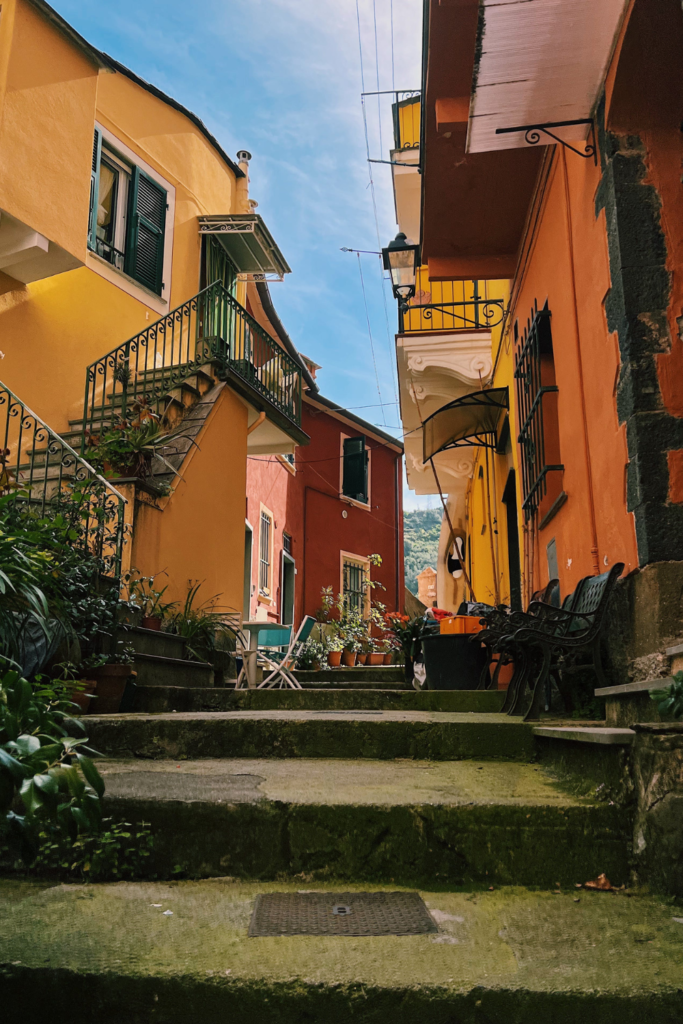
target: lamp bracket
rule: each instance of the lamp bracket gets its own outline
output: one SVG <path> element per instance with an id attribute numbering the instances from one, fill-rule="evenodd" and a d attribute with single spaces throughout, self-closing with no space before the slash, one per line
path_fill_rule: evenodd
<path id="1" fill-rule="evenodd" d="M 404 315 L 414 310 L 426 310 L 424 317 L 431 320 L 433 309 L 462 321 L 467 326 L 477 329 L 489 329 L 500 325 L 503 321 L 506 312 L 504 299 L 500 298 L 491 299 L 481 298 L 474 298 L 471 300 L 446 303 L 438 303 L 416 304 L 404 301 L 399 303 L 400 309 Z M 474 309 L 476 319 L 472 320 L 460 313 L 450 311 L 456 307 L 469 307 Z"/>
<path id="2" fill-rule="evenodd" d="M 532 146 L 541 142 L 541 134 L 545 135 L 582 158 L 587 159 L 592 158 L 597 167 L 597 149 L 595 133 L 595 121 L 591 118 L 586 119 L 576 119 L 557 122 L 550 122 L 496 129 L 495 134 L 505 134 L 521 132 L 525 132 L 525 141 Z M 576 148 L 550 130 L 550 129 L 584 124 L 591 126 L 591 143 L 585 142 L 584 151 Z"/>

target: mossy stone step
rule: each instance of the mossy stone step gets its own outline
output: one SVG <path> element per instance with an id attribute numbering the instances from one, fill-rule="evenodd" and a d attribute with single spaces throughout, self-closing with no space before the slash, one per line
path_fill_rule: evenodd
<path id="1" fill-rule="evenodd" d="M 237 877 L 270 879 L 299 875 L 360 881 L 527 884 L 549 887 L 559 881 L 569 886 L 605 871 L 616 885 L 628 881 L 627 838 L 631 819 L 614 804 L 577 799 L 564 792 L 536 765 L 473 761 L 441 762 L 412 761 L 233 759 L 193 761 L 109 761 L 100 763 L 106 784 L 105 813 L 121 820 L 149 822 L 155 837 L 153 868 L 159 877 L 171 877 L 179 869 L 194 877 L 229 873 Z"/>
<path id="2" fill-rule="evenodd" d="M 294 674 L 302 685 L 317 685 L 324 683 L 342 686 L 361 683 L 390 683 L 405 686 L 404 670 L 402 665 L 393 665 L 389 666 L 366 666 L 330 668 L 322 668 L 316 671 L 295 669 Z"/>
<path id="3" fill-rule="evenodd" d="M 296 711 L 280 710 L 188 713 L 88 716 L 88 732 L 92 745 L 103 754 L 112 757 L 176 758 L 265 757 L 373 758 L 378 759 L 407 758 L 446 760 L 485 758 L 512 760 L 530 760 L 535 750 L 532 726 L 499 714 L 488 714 L 412 711 Z"/>
<path id="4" fill-rule="evenodd" d="M 88 1008 L 83 1019 L 101 1024 L 225 1024 L 348 1024 L 514 1024 L 547 1021 L 553 1024 L 678 1024 L 681 1020 L 681 961 L 683 957 L 683 929 L 672 906 L 653 897 L 581 893 L 580 904 L 573 890 L 558 895 L 515 888 L 462 892 L 423 890 L 421 895 L 439 927 L 439 933 L 413 936 L 248 938 L 247 931 L 257 893 L 306 889 L 305 883 L 243 883 L 219 878 L 211 881 L 132 883 L 58 886 L 37 882 L 0 881 L 0 1005 L 7 1020 L 43 1024 L 48 1007 L 50 1024 L 73 1024 L 76 1007 Z M 342 891 L 364 891 L 368 886 L 344 883 Z M 339 884 L 318 884 L 315 888 L 340 892 Z"/>
<path id="5" fill-rule="evenodd" d="M 407 710 L 495 713 L 500 711 L 505 694 L 497 691 L 401 691 L 375 688 L 371 690 L 359 689 L 263 689 L 193 688 L 178 686 L 137 686 L 132 710 L 137 712 L 158 713 L 181 711 L 274 710 L 278 709 L 301 710 Z"/>

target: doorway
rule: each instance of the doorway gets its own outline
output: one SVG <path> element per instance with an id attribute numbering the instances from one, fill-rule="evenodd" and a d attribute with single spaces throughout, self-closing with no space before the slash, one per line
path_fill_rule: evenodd
<path id="1" fill-rule="evenodd" d="M 295 601 L 295 579 L 296 573 L 295 560 L 283 549 L 282 554 L 281 577 L 281 623 L 285 625 L 294 625 Z"/>
<path id="2" fill-rule="evenodd" d="M 503 493 L 502 500 L 506 507 L 508 562 L 510 586 L 510 602 L 512 610 L 522 610 L 521 576 L 516 487 L 516 476 L 514 470 L 510 470 Z"/>
<path id="3" fill-rule="evenodd" d="M 244 572 L 243 599 L 243 617 L 245 621 L 249 621 L 252 589 L 252 566 L 253 544 L 253 531 L 249 522 L 245 520 Z"/>

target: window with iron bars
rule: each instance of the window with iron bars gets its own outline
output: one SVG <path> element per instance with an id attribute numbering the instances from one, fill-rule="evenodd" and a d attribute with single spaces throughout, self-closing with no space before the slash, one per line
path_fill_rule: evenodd
<path id="1" fill-rule="evenodd" d="M 269 515 L 261 511 L 260 528 L 259 567 L 259 592 L 262 596 L 270 597 L 271 587 L 271 575 L 270 544 L 272 525 L 272 521 Z"/>
<path id="2" fill-rule="evenodd" d="M 343 599 L 345 607 L 350 611 L 356 611 L 362 614 L 365 610 L 366 596 L 366 570 L 364 565 L 349 561 L 343 561 Z"/>
<path id="3" fill-rule="evenodd" d="M 559 460 L 559 427 L 557 413 L 557 387 L 555 379 L 550 310 L 546 308 L 533 310 L 520 339 L 517 323 L 514 328 L 516 348 L 515 373 L 520 430 L 518 440 L 521 447 L 521 469 L 523 500 L 522 506 L 526 521 L 533 519 L 547 494 L 560 489 L 560 480 L 556 478 L 553 484 L 549 485 L 549 475 L 564 469 Z"/>

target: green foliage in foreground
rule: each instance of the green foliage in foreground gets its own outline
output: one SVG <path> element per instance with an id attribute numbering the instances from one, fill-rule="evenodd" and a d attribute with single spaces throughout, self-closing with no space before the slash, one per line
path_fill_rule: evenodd
<path id="1" fill-rule="evenodd" d="M 432 510 L 416 510 L 404 513 L 405 586 L 417 596 L 417 575 L 429 565 L 436 569 L 442 517 L 442 513 L 440 509 Z"/>
<path id="2" fill-rule="evenodd" d="M 661 689 L 651 691 L 650 696 L 652 700 L 656 702 L 658 712 L 663 716 L 670 715 L 676 718 L 683 718 L 683 672 L 679 671 L 673 678 L 673 682 L 668 686 Z"/>
<path id="3" fill-rule="evenodd" d="M 149 878 L 153 841 L 149 828 L 144 822 L 136 826 L 126 822 L 114 822 L 110 819 L 103 819 L 101 831 L 80 834 L 73 840 L 62 831 L 50 825 L 38 834 L 38 854 L 31 866 L 32 872 L 42 876 L 52 876 L 72 880 L 99 882 Z"/>

